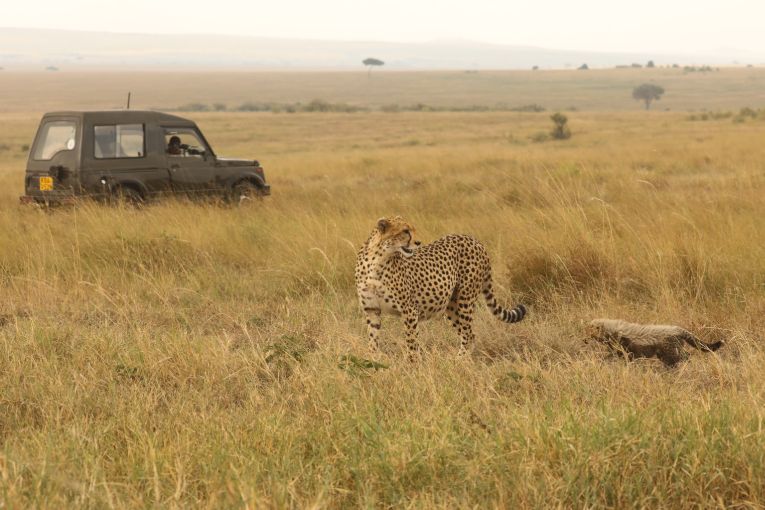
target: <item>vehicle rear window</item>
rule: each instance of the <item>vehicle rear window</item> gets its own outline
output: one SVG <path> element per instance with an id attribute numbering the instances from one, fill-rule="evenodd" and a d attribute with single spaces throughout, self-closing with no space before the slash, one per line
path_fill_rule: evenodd
<path id="1" fill-rule="evenodd" d="M 141 124 L 123 124 L 121 125 L 102 125 L 94 126 L 94 138 L 95 142 L 94 151 L 94 157 L 98 159 L 129 158 L 139 158 L 144 156 L 144 126 Z"/>
<path id="2" fill-rule="evenodd" d="M 40 134 L 33 155 L 33 159 L 38 160 L 50 160 L 57 154 L 62 151 L 74 150 L 76 143 L 75 139 L 76 129 L 76 123 L 73 121 L 51 121 L 45 123 L 40 129 Z"/>

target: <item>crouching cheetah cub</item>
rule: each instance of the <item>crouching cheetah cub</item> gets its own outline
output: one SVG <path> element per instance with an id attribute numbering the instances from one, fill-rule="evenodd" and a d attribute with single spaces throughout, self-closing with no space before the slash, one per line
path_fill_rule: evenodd
<path id="1" fill-rule="evenodd" d="M 417 328 L 420 321 L 445 314 L 461 337 L 460 354 L 464 353 L 475 338 L 471 326 L 476 301 L 482 292 L 491 312 L 502 321 L 512 323 L 522 320 L 527 310 L 522 304 L 509 310 L 499 306 L 492 293 L 491 266 L 486 250 L 480 242 L 467 235 L 449 235 L 424 246 L 414 239 L 415 229 L 400 217 L 381 218 L 358 254 L 355 275 L 358 297 L 366 318 L 370 348 L 377 350 L 382 312 L 402 316 L 407 330 L 406 338 L 410 353 L 417 351 Z"/>
<path id="2" fill-rule="evenodd" d="M 637 324 L 615 319 L 596 319 L 591 321 L 587 327 L 587 331 L 589 338 L 605 344 L 614 353 L 623 355 L 628 359 L 657 357 L 667 366 L 673 367 L 679 363 L 688 359 L 688 353 L 683 349 L 683 345 L 687 344 L 703 352 L 714 352 L 724 345 L 723 340 L 712 343 L 705 343 L 688 331 L 680 327 L 671 325 L 651 325 Z"/>

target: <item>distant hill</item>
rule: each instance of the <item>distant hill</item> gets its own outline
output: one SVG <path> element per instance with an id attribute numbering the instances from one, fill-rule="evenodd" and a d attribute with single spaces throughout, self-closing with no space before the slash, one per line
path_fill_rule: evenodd
<path id="1" fill-rule="evenodd" d="M 654 60 L 657 65 L 681 64 L 731 65 L 737 62 L 744 64 L 764 61 L 765 57 L 728 50 L 708 55 L 685 55 L 566 51 L 531 47 L 496 45 L 464 41 L 437 41 L 422 43 L 348 42 L 209 35 L 159 35 L 32 29 L 0 28 L 0 66 L 8 69 L 58 67 L 63 70 L 70 68 L 105 67 L 179 69 L 209 68 L 250 69 L 359 69 L 364 58 L 375 57 L 385 61 L 385 69 L 528 69 L 534 66 L 542 68 L 575 68 L 586 62 L 590 68 L 626 65 Z"/>

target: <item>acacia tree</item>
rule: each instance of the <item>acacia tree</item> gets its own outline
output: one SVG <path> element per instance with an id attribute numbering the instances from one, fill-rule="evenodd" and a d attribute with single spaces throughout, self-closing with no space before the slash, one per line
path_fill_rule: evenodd
<path id="1" fill-rule="evenodd" d="M 634 100 L 644 101 L 646 110 L 650 110 L 651 103 L 655 100 L 660 100 L 665 91 L 662 87 L 654 84 L 646 83 L 635 88 L 632 93 Z"/>
<path id="2" fill-rule="evenodd" d="M 369 68 L 368 74 L 368 78 L 371 74 L 371 71 L 374 65 L 375 66 L 383 66 L 384 62 L 381 60 L 374 58 L 367 58 L 362 61 L 363 64 Z"/>

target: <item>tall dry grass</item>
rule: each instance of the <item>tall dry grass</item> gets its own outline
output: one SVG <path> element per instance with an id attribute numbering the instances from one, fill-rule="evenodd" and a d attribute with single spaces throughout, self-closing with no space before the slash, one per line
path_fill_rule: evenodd
<path id="1" fill-rule="evenodd" d="M 765 246 L 763 122 L 689 122 L 676 115 L 571 114 L 574 137 L 566 142 L 531 143 L 529 137 L 550 127 L 545 114 L 433 114 L 296 115 L 206 114 L 197 118 L 219 153 L 260 158 L 275 193 L 257 207 L 238 209 L 172 200 L 137 211 L 88 204 L 51 213 L 16 207 L 24 164 L 22 147 L 34 130 L 34 116 L 8 115 L 4 135 L 9 147 L 0 158 L 0 507 L 470 507 L 761 507 L 765 502 L 764 376 Z M 422 324 L 420 340 L 427 350 L 423 362 L 410 365 L 402 354 L 402 328 L 394 318 L 384 318 L 382 355 L 368 354 L 352 276 L 356 250 L 379 216 L 400 213 L 413 222 L 426 242 L 450 232 L 470 233 L 483 241 L 492 256 L 498 297 L 506 303 L 528 302 L 532 313 L 518 325 L 501 324 L 479 306 L 474 355 L 457 358 L 458 340 L 443 320 Z M 674 371 L 654 360 L 629 364 L 606 359 L 602 348 L 582 343 L 581 322 L 597 316 L 679 324 L 728 344 L 716 354 L 699 354 Z M 366 368 L 362 359 L 374 359 L 388 367 Z"/>

